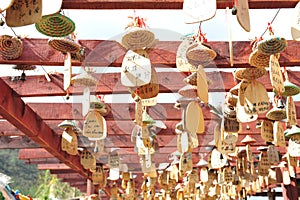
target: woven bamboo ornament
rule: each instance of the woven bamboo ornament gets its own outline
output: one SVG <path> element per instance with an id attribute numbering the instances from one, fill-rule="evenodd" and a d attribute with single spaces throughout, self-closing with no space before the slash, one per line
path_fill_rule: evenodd
<path id="1" fill-rule="evenodd" d="M 197 94 L 200 100 L 204 102 L 204 103 L 208 103 L 209 99 L 208 90 L 208 85 L 205 71 L 204 70 L 203 66 L 199 65 L 198 67 L 197 74 Z"/>
<path id="2" fill-rule="evenodd" d="M 9 60 L 13 60 L 19 58 L 22 54 L 23 48 L 23 44 L 21 40 L 21 39 L 7 35 L 4 35 L 0 36 L 0 55 L 1 55 L 3 59 Z"/>
<path id="3" fill-rule="evenodd" d="M 183 11 L 185 15 L 185 23 L 190 24 L 197 23 L 208 20 L 214 17 L 217 9 L 216 2 L 216 0 L 185 0 L 183 3 Z"/>
<path id="4" fill-rule="evenodd" d="M 189 132 L 196 133 L 203 133 L 205 128 L 204 123 L 204 119 L 201 107 L 198 105 L 200 104 L 194 101 L 191 101 L 188 105 L 185 112 L 186 112 L 186 116 L 185 121 L 186 128 Z"/>
<path id="5" fill-rule="evenodd" d="M 250 32 L 250 24 L 249 7 L 248 0 L 241 0 L 236 3 L 237 14 L 236 12 L 237 19 L 240 25 L 245 31 Z"/>
<path id="6" fill-rule="evenodd" d="M 83 136 L 87 137 L 90 139 L 94 140 L 98 140 L 106 138 L 107 134 L 106 120 L 105 119 L 100 113 L 94 110 L 90 110 L 85 118 L 84 124 L 83 127 Z"/>
<path id="7" fill-rule="evenodd" d="M 291 23 L 291 33 L 293 40 L 299 41 L 300 37 L 300 26 L 298 22 L 299 22 L 300 18 L 299 19 L 300 15 L 300 4 L 299 1 L 295 7 L 292 12 Z"/>
<path id="8" fill-rule="evenodd" d="M 246 87 L 245 94 L 245 102 L 244 106 L 245 110 L 248 114 L 260 114 L 264 113 L 268 111 L 270 106 L 268 94 L 266 89 L 264 85 L 261 83 L 257 81 L 253 80 L 247 88 Z"/>
<path id="9" fill-rule="evenodd" d="M 287 131 L 285 135 L 285 137 L 289 138 L 290 137 L 294 135 L 300 134 L 300 128 L 296 125 L 291 125 L 293 126 L 289 129 Z"/>
<path id="10" fill-rule="evenodd" d="M 286 147 L 285 137 L 284 132 L 284 130 L 281 122 L 277 121 L 275 121 L 273 125 L 273 129 L 274 141 L 275 146 Z"/>
<path id="11" fill-rule="evenodd" d="M 83 167 L 83 168 L 88 169 L 94 169 L 96 166 L 96 160 L 92 153 L 85 149 L 81 152 L 80 161 L 80 162 Z"/>
<path id="12" fill-rule="evenodd" d="M 77 125 L 76 121 L 72 120 L 66 120 L 62 121 L 59 125 L 58 123 L 58 127 L 63 129 L 70 128 L 74 129 L 74 130 L 78 129 L 78 125 Z"/>
<path id="13" fill-rule="evenodd" d="M 62 135 L 61 144 L 61 149 L 71 155 L 77 155 L 78 153 L 77 149 L 78 145 L 78 142 L 77 135 L 73 130 L 71 127 L 65 129 Z"/>
<path id="14" fill-rule="evenodd" d="M 265 68 L 242 68 L 235 71 L 235 78 L 236 78 L 240 80 L 246 79 L 248 80 L 252 80 L 257 79 L 265 75 L 267 71 L 266 70 Z"/>
<path id="15" fill-rule="evenodd" d="M 72 76 L 71 83 L 73 85 L 87 86 L 86 87 L 96 86 L 98 82 L 91 74 L 91 73 L 84 70 L 83 72 L 73 77 Z"/>
<path id="16" fill-rule="evenodd" d="M 197 42 L 195 43 L 187 49 L 186 55 L 187 61 L 195 65 L 206 65 L 213 61 L 217 55 L 215 51 L 203 44 L 199 42 Z"/>
<path id="17" fill-rule="evenodd" d="M 261 126 L 261 136 L 264 141 L 268 142 L 272 142 L 274 141 L 273 128 L 273 122 L 269 120 L 263 120 Z"/>
<path id="18" fill-rule="evenodd" d="M 192 64 L 188 62 L 186 55 L 187 51 L 193 44 L 194 39 L 191 37 L 185 37 L 181 44 L 178 47 L 176 55 L 176 66 L 179 71 L 185 72 L 189 72 L 197 70 L 197 65 Z"/>
<path id="19" fill-rule="evenodd" d="M 259 42 L 258 41 L 257 49 L 263 53 L 266 54 L 271 55 L 278 54 L 285 50 L 287 46 L 287 42 L 285 38 L 279 37 L 275 37 L 272 31 L 269 26 L 269 31 L 270 33 L 269 37 Z"/>
<path id="20" fill-rule="evenodd" d="M 257 49 L 256 49 L 250 54 L 249 59 L 249 64 L 252 66 L 259 68 L 265 68 L 269 66 L 270 56 L 270 55 L 262 53 L 262 52 Z"/>
<path id="21" fill-rule="evenodd" d="M 6 14 L 5 18 L 6 20 L 6 24 L 10 27 L 18 27 L 33 24 L 39 21 L 42 17 L 42 0 L 28 1 L 24 0 L 20 0 L 18 1 L 14 1 L 12 5 L 6 10 Z"/>
<path id="22" fill-rule="evenodd" d="M 75 28 L 75 23 L 69 18 L 59 13 L 54 13 L 56 14 L 52 14 L 44 16 L 43 16 L 41 20 L 40 20 L 36 23 L 35 24 L 36 29 L 41 33 L 47 36 L 54 37 L 64 37 L 69 35 L 74 32 Z"/>
<path id="23" fill-rule="evenodd" d="M 69 38 L 64 37 L 62 38 L 52 38 L 48 40 L 48 44 L 54 49 L 59 51 L 63 53 L 65 53 L 69 52 L 75 54 L 79 52 L 82 48 L 83 47 L 71 39 Z"/>
<path id="24" fill-rule="evenodd" d="M 286 79 L 283 84 L 284 88 L 284 92 L 280 93 L 281 96 L 294 96 L 300 93 L 300 87 L 290 82 Z M 274 89 L 274 93 L 279 95 L 279 94 L 275 88 Z"/>
<path id="25" fill-rule="evenodd" d="M 284 108 L 273 107 L 272 109 L 267 112 L 266 117 L 270 120 L 279 121 L 283 120 L 287 118 L 286 111 L 286 109 Z"/>

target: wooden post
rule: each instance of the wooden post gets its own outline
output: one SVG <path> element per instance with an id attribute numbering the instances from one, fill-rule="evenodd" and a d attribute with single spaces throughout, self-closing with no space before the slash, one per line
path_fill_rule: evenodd
<path id="1" fill-rule="evenodd" d="M 87 179 L 87 186 L 86 195 L 89 196 L 92 194 L 93 194 L 94 190 L 94 188 L 91 180 L 89 179 Z"/>

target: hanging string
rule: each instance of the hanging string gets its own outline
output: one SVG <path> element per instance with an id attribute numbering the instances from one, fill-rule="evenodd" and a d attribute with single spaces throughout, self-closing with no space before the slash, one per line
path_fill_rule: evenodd
<path id="1" fill-rule="evenodd" d="M 273 32 L 271 26 L 271 25 L 274 21 L 278 15 L 281 9 L 282 8 L 279 8 L 276 13 L 272 20 L 270 20 L 272 21 L 268 23 L 268 26 L 260 37 L 262 38 L 267 31 L 269 30 L 270 32 L 270 27 L 272 32 Z"/>

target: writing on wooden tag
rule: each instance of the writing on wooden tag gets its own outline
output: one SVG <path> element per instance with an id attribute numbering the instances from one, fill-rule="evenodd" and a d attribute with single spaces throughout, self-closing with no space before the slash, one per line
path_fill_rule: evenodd
<path id="1" fill-rule="evenodd" d="M 25 0 L 15 0 L 11 6 L 6 10 L 6 24 L 10 27 L 16 27 L 28 25 L 33 24 L 41 20 L 42 16 L 42 0 L 31 0 L 33 1 Z"/>
<path id="2" fill-rule="evenodd" d="M 275 145 L 278 146 L 282 147 L 286 147 L 285 137 L 284 134 L 284 130 L 281 122 L 277 121 L 275 121 L 273 125 L 274 142 Z"/>
<path id="3" fill-rule="evenodd" d="M 80 161 L 81 165 L 86 169 L 90 169 L 95 168 L 96 164 L 96 160 L 92 153 L 88 151 L 85 149 L 84 149 L 81 154 Z"/>
<path id="4" fill-rule="evenodd" d="M 234 178 L 233 173 L 231 167 L 225 167 L 223 170 L 224 181 L 228 183 L 233 182 Z"/>
<path id="5" fill-rule="evenodd" d="M 159 92 L 159 85 L 156 71 L 154 67 L 152 67 L 151 70 L 151 78 L 149 83 L 141 86 L 137 88 L 138 92 L 138 96 L 142 99 L 147 99 L 152 98 L 157 96 Z"/>
<path id="6" fill-rule="evenodd" d="M 104 170 L 102 166 L 97 166 L 95 170 L 96 171 L 92 173 L 92 180 L 93 184 L 102 184 L 104 180 L 105 179 L 106 179 L 104 172 Z"/>
<path id="7" fill-rule="evenodd" d="M 280 66 L 277 58 L 276 55 L 270 55 L 270 60 L 269 64 L 270 70 L 270 77 L 271 83 L 274 89 L 280 94 L 281 94 L 285 91 L 283 77 L 282 75 Z"/>
<path id="8" fill-rule="evenodd" d="M 267 152 L 268 154 L 268 158 L 269 162 L 271 165 L 279 163 L 279 155 L 277 150 L 274 145 L 269 145 L 268 148 Z"/>
<path id="9" fill-rule="evenodd" d="M 197 70 L 197 66 L 190 64 L 187 59 L 186 56 L 187 51 L 193 43 L 193 38 L 185 38 L 178 47 L 177 49 L 176 58 L 176 66 L 178 70 L 184 72 L 188 72 Z"/>
<path id="10" fill-rule="evenodd" d="M 250 80 L 244 79 L 242 81 L 241 79 L 240 85 L 238 91 L 238 96 L 239 102 L 241 106 L 244 106 L 245 100 L 245 93 L 246 89 L 251 82 Z"/>
<path id="11" fill-rule="evenodd" d="M 297 123 L 296 108 L 294 103 L 293 98 L 292 96 L 287 96 L 287 117 L 289 125 L 296 125 Z"/>
<path id="12" fill-rule="evenodd" d="M 229 119 L 225 117 L 223 121 L 224 131 L 230 133 L 235 133 L 239 132 L 241 128 L 241 124 L 239 123 L 237 119 Z"/>
<path id="13" fill-rule="evenodd" d="M 299 157 L 300 155 L 300 134 L 295 134 L 291 136 L 288 143 L 288 151 L 290 155 L 290 156 L 295 157 Z"/>
<path id="14" fill-rule="evenodd" d="M 121 77 L 121 81 L 122 85 L 126 86 L 131 87 L 141 86 L 150 83 L 151 79 L 151 66 L 150 59 L 138 54 L 131 50 L 129 50 L 125 55 L 125 56 L 122 63 Z"/>
<path id="15" fill-rule="evenodd" d="M 111 169 L 112 168 L 119 168 L 120 162 L 119 154 L 115 151 L 111 152 L 110 151 L 108 159 L 108 163 Z"/>
<path id="16" fill-rule="evenodd" d="M 263 120 L 262 122 L 261 131 L 261 135 L 262 139 L 266 141 L 267 142 L 272 142 L 274 141 L 273 128 L 273 122 L 269 120 Z"/>
<path id="17" fill-rule="evenodd" d="M 83 127 L 83 136 L 93 139 L 103 139 L 105 138 L 107 134 L 106 130 L 106 121 L 104 117 L 98 112 L 94 110 L 90 110 L 85 119 Z"/>

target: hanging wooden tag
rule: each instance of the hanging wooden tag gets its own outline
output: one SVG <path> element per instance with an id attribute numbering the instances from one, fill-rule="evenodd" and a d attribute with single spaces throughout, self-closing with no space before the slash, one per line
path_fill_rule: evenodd
<path id="1" fill-rule="evenodd" d="M 244 106 L 241 105 L 238 99 L 236 106 L 236 114 L 237 120 L 241 123 L 246 123 L 254 121 L 256 121 L 258 117 L 258 114 L 249 114 L 245 112 Z"/>
<path id="2" fill-rule="evenodd" d="M 78 142 L 77 135 L 72 129 L 70 132 L 69 130 L 69 134 L 72 138 L 71 141 L 68 145 L 68 147 L 66 151 L 68 154 L 73 155 L 77 155 L 78 153 L 78 149 L 77 151 L 78 146 Z"/>
<path id="3" fill-rule="evenodd" d="M 246 153 L 248 162 L 253 162 L 253 153 L 252 152 L 249 144 L 247 144 L 246 147 Z"/>
<path id="4" fill-rule="evenodd" d="M 241 124 L 236 120 L 238 119 L 229 119 L 225 117 L 223 121 L 224 131 L 230 133 L 236 133 L 240 131 L 241 129 Z"/>
<path id="5" fill-rule="evenodd" d="M 71 55 L 68 51 L 66 55 L 65 54 L 64 63 L 64 89 L 66 92 L 69 87 L 71 83 L 72 72 L 71 59 Z"/>
<path id="6" fill-rule="evenodd" d="M 190 24 L 197 23 L 208 20 L 214 17 L 217 9 L 216 2 L 216 0 L 184 0 L 183 5 L 183 11 L 185 14 L 185 23 Z"/>
<path id="7" fill-rule="evenodd" d="M 110 151 L 108 158 L 108 163 L 110 168 L 119 168 L 120 162 L 119 154 L 115 151 L 111 152 Z"/>
<path id="8" fill-rule="evenodd" d="M 201 107 L 200 107 L 198 103 L 194 101 L 191 101 L 188 105 L 185 112 L 186 112 L 185 122 L 186 128 L 189 132 L 191 132 L 196 133 L 198 129 L 203 132 L 204 130 L 204 120 Z"/>
<path id="9" fill-rule="evenodd" d="M 232 144 L 237 142 L 238 140 L 238 134 L 236 133 L 232 133 L 224 132 L 223 135 L 224 133 L 224 137 L 223 141 L 227 144 Z"/>
<path id="10" fill-rule="evenodd" d="M 82 108 L 82 116 L 84 116 L 88 113 L 90 106 L 90 89 L 87 87 L 86 86 L 83 93 Z"/>
<path id="11" fill-rule="evenodd" d="M 280 94 L 282 94 L 285 90 L 284 85 L 283 76 L 281 72 L 281 69 L 279 64 L 278 59 L 276 55 L 270 55 L 270 61 L 269 65 L 270 69 L 270 77 L 271 83 L 274 89 Z"/>
<path id="12" fill-rule="evenodd" d="M 297 123 L 296 108 L 294 103 L 293 98 L 292 96 L 287 96 L 287 117 L 289 125 L 296 125 Z"/>
<path id="13" fill-rule="evenodd" d="M 225 167 L 223 170 L 223 174 L 224 178 L 223 178 L 226 183 L 230 183 L 233 182 L 234 179 L 233 174 L 231 167 Z"/>
<path id="14" fill-rule="evenodd" d="M 157 96 L 159 92 L 159 85 L 156 71 L 154 67 L 151 67 L 151 78 L 149 83 L 145 85 L 140 86 L 137 90 L 138 90 L 138 96 L 142 99 L 146 99 L 153 98 Z"/>
<path id="15" fill-rule="evenodd" d="M 186 153 L 181 154 L 179 165 L 179 170 L 182 177 L 185 173 L 185 172 L 190 171 L 193 169 L 192 154 L 193 153 L 188 152 L 184 152 Z"/>
<path id="16" fill-rule="evenodd" d="M 259 163 L 261 168 L 264 169 L 269 169 L 270 165 L 268 158 L 268 154 L 267 151 L 264 151 L 260 153 Z"/>
<path id="17" fill-rule="evenodd" d="M 85 149 L 84 149 L 81 154 L 81 157 L 80 162 L 82 166 L 86 169 L 90 169 L 95 168 L 96 164 L 96 160 L 94 156 L 93 156 L 91 152 L 90 152 Z"/>
<path id="18" fill-rule="evenodd" d="M 184 72 L 189 72 L 197 70 L 197 66 L 193 65 L 190 63 L 188 61 L 186 57 L 187 50 L 190 48 L 193 43 L 194 38 L 188 38 L 188 37 L 184 39 L 178 47 L 176 57 L 176 66 L 179 71 Z"/>
<path id="19" fill-rule="evenodd" d="M 297 165 L 297 161 L 298 163 L 297 158 L 298 157 L 295 157 L 291 156 L 289 152 L 287 152 L 287 157 L 288 165 L 291 166 L 296 167 Z"/>
<path id="20" fill-rule="evenodd" d="M 292 13 L 291 30 L 292 38 L 297 41 L 299 41 L 300 39 L 300 26 L 299 22 L 300 20 L 300 3 L 299 1 L 294 9 L 293 9 Z"/>
<path id="21" fill-rule="evenodd" d="M 224 140 L 219 140 L 218 149 L 221 153 L 226 154 L 234 153 L 236 150 L 236 143 L 234 143 L 228 144 L 223 141 Z"/>
<path id="22" fill-rule="evenodd" d="M 69 133 L 74 130 L 70 129 L 72 128 L 67 128 L 63 131 L 62 135 L 61 144 L 61 148 L 63 151 L 67 151 L 70 147 L 70 143 L 71 143 L 73 138 L 72 137 Z"/>
<path id="23" fill-rule="evenodd" d="M 267 152 L 268 156 L 269 163 L 272 165 L 279 163 L 279 155 L 277 150 L 274 145 L 269 145 L 268 148 Z"/>
<path id="24" fill-rule="evenodd" d="M 236 13 L 237 19 L 238 21 L 241 26 L 245 31 L 250 32 L 250 24 L 249 7 L 248 0 L 238 0 L 236 5 L 237 11 L 237 15 Z"/>
<path id="25" fill-rule="evenodd" d="M 238 99 L 240 103 L 241 106 L 244 106 L 245 101 L 244 96 L 245 98 L 245 93 L 246 89 L 251 82 L 250 80 L 244 79 L 239 83 L 238 95 Z"/>
<path id="26" fill-rule="evenodd" d="M 98 112 L 94 110 L 91 110 L 87 115 L 84 122 L 83 129 L 83 136 L 87 137 L 91 139 L 96 139 L 98 140 L 106 138 L 107 132 L 106 121 L 104 117 Z"/>
<path id="27" fill-rule="evenodd" d="M 151 77 L 151 66 L 150 59 L 138 54 L 131 50 L 128 50 L 123 60 L 122 64 L 121 77 L 121 81 L 122 85 L 129 87 L 133 87 L 145 85 L 149 83 L 150 83 Z"/>
<path id="28" fill-rule="evenodd" d="M 32 1 L 26 0 L 15 0 L 13 4 L 6 10 L 6 22 L 7 26 L 12 27 L 18 27 L 33 24 L 41 20 L 42 16 L 42 0 L 36 0 Z"/>
<path id="29" fill-rule="evenodd" d="M 108 179 L 112 181 L 114 181 L 118 180 L 120 175 L 120 171 L 119 168 L 110 168 L 109 171 L 109 175 Z"/>
<path id="30" fill-rule="evenodd" d="M 275 121 L 273 125 L 274 142 L 275 145 L 278 146 L 282 147 L 286 147 L 285 137 L 284 134 L 284 130 L 281 122 L 277 121 Z"/>
<path id="31" fill-rule="evenodd" d="M 295 157 L 299 157 L 300 155 L 300 134 L 294 134 L 296 135 L 292 135 L 289 140 L 288 145 L 288 151 L 290 155 L 290 156 Z"/>
<path id="32" fill-rule="evenodd" d="M 9 8 L 14 2 L 14 0 L 2 0 L 1 4 L 0 5 L 0 12 L 2 12 Z"/>
<path id="33" fill-rule="evenodd" d="M 201 101 L 205 102 L 203 103 L 208 103 L 209 98 L 208 93 L 208 85 L 207 81 L 206 74 L 203 67 L 200 65 L 198 66 L 197 75 L 197 94 Z"/>
<path id="34" fill-rule="evenodd" d="M 53 0 L 49 1 L 47 0 L 43 0 L 42 3 L 43 4 L 42 7 L 42 14 L 43 16 L 57 13 L 61 10 L 62 2 L 62 0 Z"/>
<path id="35" fill-rule="evenodd" d="M 208 182 L 208 172 L 206 167 L 202 167 L 200 170 L 200 180 L 205 183 Z"/>
<path id="36" fill-rule="evenodd" d="M 188 133 L 184 131 L 184 132 L 181 133 L 180 142 L 181 149 L 180 150 L 181 153 L 187 152 L 189 148 L 189 146 Z"/>
<path id="37" fill-rule="evenodd" d="M 264 120 L 262 121 L 261 130 L 261 135 L 262 139 L 266 141 L 267 142 L 272 142 L 274 141 L 273 128 L 273 122 L 269 120 Z"/>
<path id="38" fill-rule="evenodd" d="M 213 149 L 211 153 L 211 158 L 210 163 L 211 161 L 211 167 L 214 169 L 219 169 L 226 165 L 227 160 L 221 153 L 221 152 L 216 149 Z"/>
<path id="39" fill-rule="evenodd" d="M 251 114 L 260 114 L 264 113 L 268 111 L 270 106 L 268 93 L 264 85 L 261 83 L 257 81 L 253 80 L 248 86 L 245 91 L 244 97 L 245 99 L 244 106 L 246 113 Z"/>
<path id="40" fill-rule="evenodd" d="M 189 145 L 190 149 L 192 149 L 197 148 L 199 144 L 198 137 L 196 133 L 191 132 L 189 133 L 188 134 L 188 135 L 190 143 Z"/>
<path id="41" fill-rule="evenodd" d="M 95 172 L 92 173 L 92 180 L 93 184 L 102 184 L 105 178 L 104 170 L 102 166 L 97 166 Z"/>

